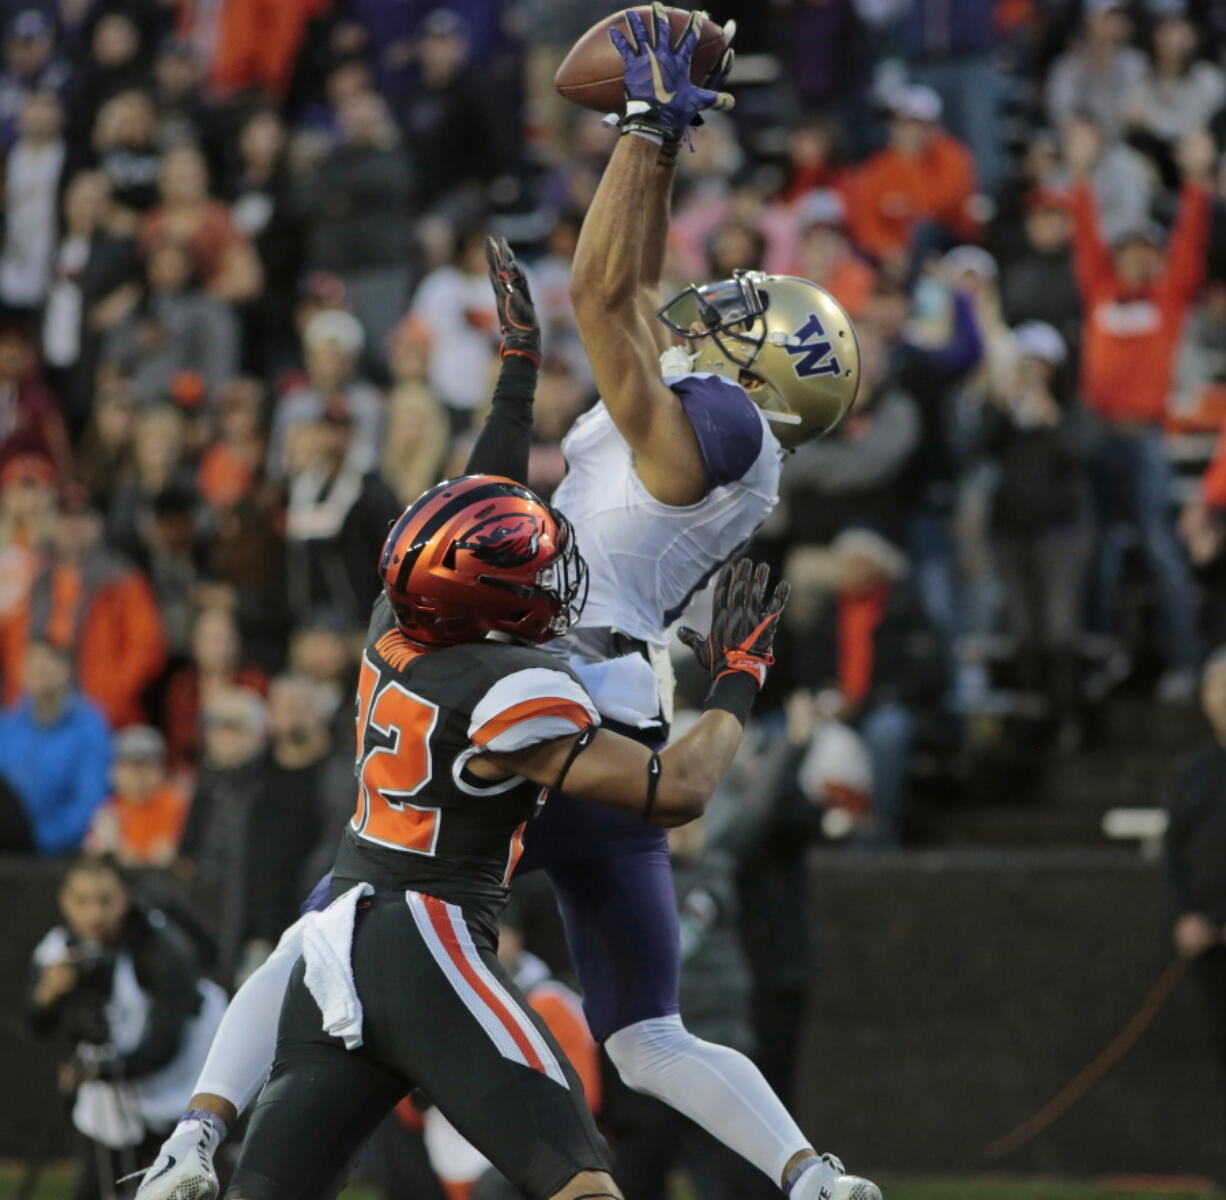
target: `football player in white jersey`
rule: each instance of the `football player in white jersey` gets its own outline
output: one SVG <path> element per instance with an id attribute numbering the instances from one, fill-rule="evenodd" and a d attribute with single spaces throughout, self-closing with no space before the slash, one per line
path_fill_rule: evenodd
<path id="1" fill-rule="evenodd" d="M 610 725 L 649 742 L 667 737 L 669 683 L 657 683 L 671 624 L 713 573 L 742 547 L 775 504 L 784 451 L 834 427 L 855 401 L 860 359 L 851 322 L 830 295 L 808 281 L 753 272 L 682 292 L 662 306 L 659 293 L 677 152 L 700 110 L 729 103 L 719 92 L 729 60 L 699 89 L 689 80 L 698 16 L 674 46 L 658 5 L 648 27 L 631 11 L 611 36 L 625 63 L 627 105 L 620 138 L 584 222 L 574 260 L 571 287 L 577 322 L 602 400 L 563 442 L 569 472 L 553 498 L 575 526 L 592 574 L 588 603 L 566 642 L 572 664 Z M 526 837 L 521 871 L 544 865 L 556 887 L 590 1025 L 628 1085 L 664 1100 L 759 1167 L 794 1200 L 880 1200 L 875 1184 L 844 1174 L 838 1159 L 817 1155 L 755 1066 L 737 1052 L 699 1040 L 685 1029 L 678 1011 L 678 934 L 665 841 L 644 825 L 553 796 Z"/>
<path id="2" fill-rule="evenodd" d="M 627 112 L 620 139 L 584 223 L 573 268 L 572 289 L 578 324 L 603 398 L 563 442 L 569 471 L 553 500 L 575 526 L 592 578 L 587 606 L 563 648 L 604 718 L 604 725 L 656 746 L 667 739 L 671 697 L 664 671 L 669 627 L 700 588 L 745 543 L 775 504 L 784 450 L 831 429 L 853 404 L 860 370 L 854 332 L 845 313 L 827 293 L 807 281 L 752 272 L 682 292 L 661 307 L 659 291 L 677 150 L 698 111 L 727 101 L 718 91 L 731 60 L 725 58 L 704 90 L 689 83 L 693 28 L 673 47 L 659 13 L 650 31 L 631 13 L 628 33 L 614 38 L 626 61 Z M 748 1058 L 688 1034 L 678 1013 L 679 938 L 666 841 L 660 831 L 632 817 L 554 795 L 528 829 L 519 871 L 544 868 L 555 885 L 591 1028 L 628 1085 L 668 1102 L 764 1171 L 793 1200 L 881 1200 L 875 1184 L 844 1174 L 839 1160 L 816 1152 Z M 197 1093 L 223 1097 L 228 1120 L 253 1097 L 272 1038 L 257 1031 L 257 1011 L 274 1012 L 296 950 L 281 949 L 241 992 L 243 1017 L 231 1020 L 233 1048 L 214 1052 Z M 207 1200 L 211 1167 L 188 1179 L 178 1170 L 159 1172 L 169 1141 L 137 1200 Z M 524 478 L 527 424 L 495 397 L 496 441 L 510 458 L 521 439 L 523 466 L 487 459 L 469 468 Z M 527 291 L 514 268 L 506 276 L 504 377 L 531 358 L 514 304 Z M 177 1159 L 210 1157 L 217 1135 L 205 1114 L 176 1133 Z"/>

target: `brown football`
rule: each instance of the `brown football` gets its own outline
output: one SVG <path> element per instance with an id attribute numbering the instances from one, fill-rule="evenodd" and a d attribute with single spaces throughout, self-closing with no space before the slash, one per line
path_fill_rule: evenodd
<path id="1" fill-rule="evenodd" d="M 555 73 L 554 84 L 560 94 L 576 103 L 602 113 L 622 113 L 624 109 L 623 62 L 609 35 L 609 30 L 617 24 L 633 44 L 634 40 L 625 21 L 626 9 L 612 14 L 589 29 L 574 45 Z M 691 79 L 700 84 L 719 59 L 725 48 L 722 27 L 704 17 L 691 65 Z M 690 17 L 690 11 L 666 7 L 674 44 L 681 35 Z M 635 7 L 649 33 L 653 30 L 650 6 Z"/>

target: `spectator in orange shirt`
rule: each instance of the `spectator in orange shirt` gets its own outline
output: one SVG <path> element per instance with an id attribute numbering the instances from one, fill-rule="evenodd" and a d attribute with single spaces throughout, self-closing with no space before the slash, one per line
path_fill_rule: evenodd
<path id="1" fill-rule="evenodd" d="M 160 732 L 149 726 L 131 726 L 119 732 L 114 743 L 113 793 L 96 815 L 86 841 L 89 853 L 114 855 L 121 865 L 163 867 L 170 865 L 176 853 L 187 810 L 186 798 L 166 777 L 166 743 Z"/>
<path id="2" fill-rule="evenodd" d="M 851 182 L 851 233 L 858 246 L 884 263 L 904 266 L 922 226 L 933 226 L 938 241 L 943 236 L 946 244 L 976 239 L 979 224 L 970 213 L 970 202 L 975 186 L 974 164 L 968 149 L 940 127 L 941 101 L 936 92 L 924 86 L 898 88 L 889 98 L 889 143 L 856 171 Z"/>
<path id="3" fill-rule="evenodd" d="M 1109 632 L 1114 624 L 1121 559 L 1120 527 L 1134 527 L 1154 586 L 1167 669 L 1159 683 L 1160 699 L 1188 701 L 1195 693 L 1200 646 L 1195 592 L 1189 568 L 1170 519 L 1171 473 L 1162 443 L 1163 423 L 1173 383 L 1174 360 L 1186 316 L 1203 279 L 1209 233 L 1210 195 L 1207 185 L 1218 155 L 1211 135 L 1201 131 L 1182 140 L 1178 155 L 1183 181 L 1177 218 L 1168 246 L 1162 230 L 1147 224 L 1122 232 L 1108 247 L 1100 234 L 1097 209 L 1087 178 L 1093 164 L 1077 155 L 1068 164 L 1077 182 L 1074 194 L 1074 266 L 1086 316 L 1081 367 L 1081 389 L 1084 400 L 1103 425 L 1091 463 L 1091 477 L 1101 529 L 1094 580 L 1093 623 L 1099 632 Z"/>
<path id="4" fill-rule="evenodd" d="M 793 273 L 820 285 L 833 295 L 853 318 L 859 318 L 865 311 L 876 284 L 876 272 L 867 262 L 853 251 L 846 233 L 846 205 L 841 194 L 833 189 L 817 189 L 801 199 L 797 206 L 797 215 L 802 227 Z"/>
<path id="5" fill-rule="evenodd" d="M 0 665 L 6 702 L 14 701 L 22 689 L 26 648 L 32 639 L 43 639 L 72 652 L 79 690 L 102 709 L 113 728 L 142 721 L 142 693 L 161 673 L 166 655 L 163 625 L 147 577 L 107 550 L 102 541 L 102 520 L 79 485 L 70 485 L 64 492 L 54 524 L 51 547 L 24 604 L 0 620 Z"/>

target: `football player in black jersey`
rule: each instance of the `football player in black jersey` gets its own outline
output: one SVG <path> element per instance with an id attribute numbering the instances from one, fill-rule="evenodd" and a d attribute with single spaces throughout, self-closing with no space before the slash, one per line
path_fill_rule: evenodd
<path id="1" fill-rule="evenodd" d="M 768 593 L 767 571 L 744 560 L 726 569 L 717 584 L 712 632 L 697 650 L 713 681 L 703 715 L 689 732 L 659 752 L 601 727 L 594 704 L 565 664 L 538 646 L 567 629 L 582 605 L 587 571 L 567 520 L 521 485 L 494 476 L 469 476 L 439 484 L 410 506 L 389 532 L 380 567 L 385 589 L 371 623 L 357 695 L 359 797 L 355 816 L 342 837 L 333 880 L 334 903 L 308 935 L 285 997 L 274 1069 L 262 1093 L 228 1195 L 236 1200 L 295 1200 L 325 1192 L 375 1125 L 408 1090 L 420 1087 L 467 1139 L 531 1200 L 619 1197 L 605 1144 L 595 1128 L 572 1067 L 497 961 L 495 926 L 524 829 L 545 787 L 632 813 L 663 827 L 684 823 L 701 813 L 740 741 L 744 723 L 766 673 L 786 583 Z"/>

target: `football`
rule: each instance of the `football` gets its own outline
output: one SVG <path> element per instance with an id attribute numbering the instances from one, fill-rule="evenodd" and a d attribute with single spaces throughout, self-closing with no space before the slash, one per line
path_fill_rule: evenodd
<path id="1" fill-rule="evenodd" d="M 610 29 L 618 25 L 633 44 L 634 39 L 625 19 L 628 11 L 637 12 L 650 32 L 652 19 L 649 5 L 615 12 L 593 26 L 577 41 L 555 73 L 554 84 L 559 93 L 571 101 L 602 113 L 620 113 L 624 112 L 623 62 L 609 35 Z M 691 65 L 691 79 L 700 84 L 724 52 L 725 45 L 722 27 L 704 16 Z M 674 44 L 681 35 L 690 16 L 689 10 L 666 8 Z"/>

